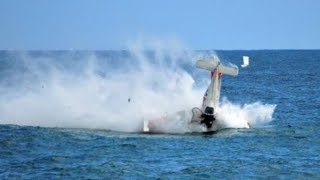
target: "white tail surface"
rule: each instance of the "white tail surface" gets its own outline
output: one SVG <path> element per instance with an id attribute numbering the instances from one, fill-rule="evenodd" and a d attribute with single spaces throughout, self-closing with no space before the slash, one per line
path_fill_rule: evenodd
<path id="1" fill-rule="evenodd" d="M 240 70 L 236 67 L 229 67 L 222 65 L 220 65 L 220 72 L 223 74 L 225 74 L 233 76 L 237 76 L 239 71 Z"/>
<path id="2" fill-rule="evenodd" d="M 203 59 L 199 60 L 196 63 L 196 67 L 199 68 L 204 69 L 210 71 L 214 71 L 216 68 L 220 63 L 220 61 L 216 60 L 211 61 L 201 60 Z"/>
<path id="3" fill-rule="evenodd" d="M 219 69 L 222 74 L 225 74 L 233 76 L 237 76 L 239 71 L 237 67 L 230 67 L 222 65 L 218 59 L 210 60 L 212 61 L 204 60 L 201 59 L 196 62 L 196 67 L 199 68 L 207 70 L 211 72 L 213 72 L 219 65 Z"/>

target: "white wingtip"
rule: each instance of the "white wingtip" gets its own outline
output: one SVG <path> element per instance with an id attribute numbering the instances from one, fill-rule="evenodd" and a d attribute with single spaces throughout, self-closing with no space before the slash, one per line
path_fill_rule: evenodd
<path id="1" fill-rule="evenodd" d="M 240 66 L 243 68 L 249 66 L 249 56 L 243 56 L 243 64 Z"/>
<path id="2" fill-rule="evenodd" d="M 149 121 L 148 120 L 144 120 L 143 123 L 143 131 L 145 132 L 149 132 Z"/>

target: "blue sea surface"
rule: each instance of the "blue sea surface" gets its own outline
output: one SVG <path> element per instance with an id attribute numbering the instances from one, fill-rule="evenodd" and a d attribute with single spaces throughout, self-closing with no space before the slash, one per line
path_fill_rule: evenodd
<path id="1" fill-rule="evenodd" d="M 250 67 L 240 70 L 238 78 L 223 76 L 221 92 L 221 97 L 227 97 L 229 101 L 240 104 L 259 102 L 277 105 L 273 116 L 273 121 L 265 125 L 248 129 L 226 129 L 210 134 L 194 133 L 174 134 L 153 134 L 137 132 L 121 132 L 108 129 L 44 127 L 40 124 L 36 126 L 28 126 L 12 123 L 4 123 L 4 119 L 0 119 L 0 179 L 6 179 L 81 178 L 89 179 L 110 178 L 137 179 L 149 178 L 200 179 L 239 179 L 275 178 L 288 179 L 320 179 L 320 120 L 319 116 L 320 108 L 320 50 L 261 50 L 239 51 L 221 51 L 216 52 L 220 59 L 239 65 L 242 64 L 242 55 L 250 56 Z M 20 54 L 27 54 L 28 59 L 50 58 L 60 62 L 62 67 L 76 74 L 81 67 L 83 57 L 89 57 L 93 54 L 100 59 L 100 66 L 108 65 L 112 69 L 116 69 L 128 61 L 131 52 L 123 51 L 99 51 L 95 52 L 79 51 L 34 51 L 30 52 L 0 51 L 0 94 L 6 94 L 8 89 L 22 89 L 35 82 L 42 81 L 20 64 L 26 56 Z M 201 79 L 202 75 L 197 76 L 194 69 L 193 64 L 183 64 L 179 64 L 194 76 L 195 81 Z M 4 103 L 11 98 L 2 95 L 0 103 Z M 98 71 L 101 77 L 107 77 L 109 72 Z M 1 104 L 0 113 L 4 111 L 5 104 Z M 149 54 L 152 60 L 153 52 L 144 52 Z M 202 50 L 202 54 L 211 53 Z M 43 71 L 50 67 L 43 66 Z M 19 108 L 13 111 L 24 111 Z M 109 63 L 110 58 L 113 63 Z"/>

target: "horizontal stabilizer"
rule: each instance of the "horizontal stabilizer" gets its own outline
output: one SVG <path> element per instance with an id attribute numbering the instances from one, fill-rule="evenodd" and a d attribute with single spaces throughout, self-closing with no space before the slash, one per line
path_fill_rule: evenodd
<path id="1" fill-rule="evenodd" d="M 237 76 L 239 71 L 238 68 L 239 67 L 230 67 L 222 65 L 218 59 L 210 60 L 212 61 L 204 60 L 201 59 L 196 62 L 196 67 L 199 68 L 207 70 L 213 72 L 219 65 L 219 71 L 223 74 L 234 76 Z"/>
<path id="2" fill-rule="evenodd" d="M 220 63 L 218 60 L 208 61 L 202 60 L 198 60 L 196 63 L 196 67 L 199 68 L 204 69 L 210 71 L 214 71 L 215 69 Z"/>
<path id="3" fill-rule="evenodd" d="M 240 70 L 236 67 L 229 67 L 222 65 L 220 67 L 220 72 L 223 74 L 225 74 L 233 76 L 237 76 L 239 71 Z"/>

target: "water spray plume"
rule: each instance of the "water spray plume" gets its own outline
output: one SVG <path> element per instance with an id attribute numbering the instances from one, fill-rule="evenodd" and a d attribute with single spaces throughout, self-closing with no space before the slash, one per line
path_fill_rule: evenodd
<path id="1" fill-rule="evenodd" d="M 194 76 L 185 67 L 192 68 L 199 54 L 176 46 L 171 46 L 167 41 L 150 43 L 146 48 L 143 43 L 131 44 L 127 52 L 108 52 L 106 56 L 95 52 L 48 52 L 44 55 L 36 55 L 26 52 L 22 53 L 12 52 L 8 55 L 12 60 L 8 60 L 9 65 L 3 71 L 4 75 L 0 82 L 0 124 L 6 124 L 27 125 L 49 127 L 78 128 L 94 128 L 118 131 L 133 132 L 140 131 L 141 123 L 144 118 L 156 118 L 182 110 L 189 110 L 193 107 L 200 107 L 203 94 L 206 89 L 207 84 L 195 84 Z M 239 122 L 234 120 L 248 117 L 251 123 L 271 120 L 273 111 L 275 106 L 270 105 L 254 104 L 242 106 L 233 106 L 231 102 L 221 104 L 220 115 L 227 127 L 238 127 Z M 166 132 L 186 132 L 185 123 L 179 125 L 166 127 Z M 114 57 L 115 53 L 119 56 Z M 171 124 L 175 124 L 174 120 Z"/>

